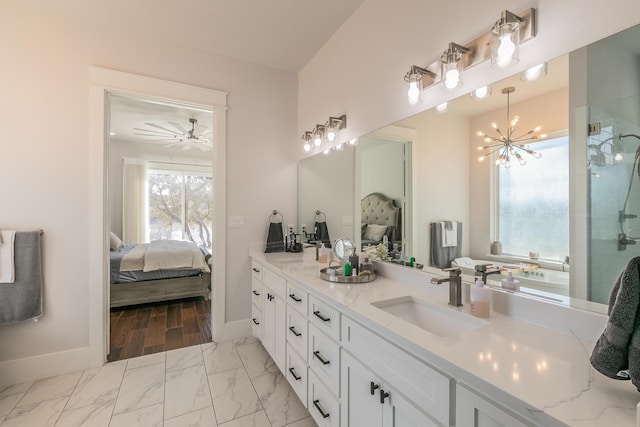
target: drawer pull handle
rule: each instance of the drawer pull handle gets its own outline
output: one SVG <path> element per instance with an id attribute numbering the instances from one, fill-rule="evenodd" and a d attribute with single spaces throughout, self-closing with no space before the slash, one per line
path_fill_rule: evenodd
<path id="1" fill-rule="evenodd" d="M 296 373 L 293 367 L 292 367 L 288 369 L 290 370 L 289 371 L 292 375 L 296 381 L 302 380 L 301 379 L 302 377 L 296 374 Z"/>
<path id="2" fill-rule="evenodd" d="M 256 318 L 253 318 L 252 320 L 255 325 L 259 325 L 261 323 L 259 322 L 258 322 Z"/>
<path id="3" fill-rule="evenodd" d="M 258 296 L 261 294 L 255 290 L 253 290 L 252 293 L 257 296 Z"/>
<path id="4" fill-rule="evenodd" d="M 325 359 L 320 353 L 319 351 L 314 351 L 313 354 L 323 365 L 327 365 L 330 364 L 330 361 Z"/>
<path id="5" fill-rule="evenodd" d="M 292 327 L 289 327 L 289 330 L 297 337 L 301 336 L 303 334 L 301 333 L 296 331 L 294 326 L 290 326 Z"/>
<path id="6" fill-rule="evenodd" d="M 319 400 L 314 400 L 313 403 L 316 408 L 320 413 L 323 418 L 327 418 L 331 415 L 328 413 L 326 413 L 320 405 L 319 402 Z"/>
<path id="7" fill-rule="evenodd" d="M 294 300 L 294 301 L 299 303 L 300 302 L 303 300 L 301 298 L 297 298 L 295 294 L 289 294 L 289 297 Z"/>
<path id="8" fill-rule="evenodd" d="M 261 271 L 257 268 L 253 267 L 252 270 L 257 273 L 258 273 Z"/>
<path id="9" fill-rule="evenodd" d="M 324 322 L 330 321 L 330 319 L 329 317 L 325 317 L 321 314 L 319 310 L 313 312 L 315 316 L 319 318 Z"/>
<path id="10" fill-rule="evenodd" d="M 384 391 L 383 389 L 380 389 L 380 403 L 383 404 L 384 404 L 385 398 L 389 397 L 389 393 Z"/>
<path id="11" fill-rule="evenodd" d="M 375 384 L 372 380 L 370 383 L 370 394 L 373 396 L 375 394 L 375 390 L 379 388 L 381 386 L 377 384 Z"/>

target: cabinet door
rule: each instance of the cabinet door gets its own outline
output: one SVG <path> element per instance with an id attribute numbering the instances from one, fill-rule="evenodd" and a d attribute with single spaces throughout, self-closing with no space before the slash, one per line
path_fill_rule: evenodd
<path id="1" fill-rule="evenodd" d="M 262 294 L 263 298 L 262 309 L 262 341 L 263 345 L 270 355 L 274 358 L 275 352 L 275 333 L 276 331 L 275 326 L 276 312 L 275 295 L 268 287 L 264 286 Z"/>
<path id="2" fill-rule="evenodd" d="M 262 317 L 261 310 L 254 304 L 252 304 L 252 319 L 251 323 L 252 331 L 253 336 L 262 341 Z"/>
<path id="3" fill-rule="evenodd" d="M 407 400 L 402 395 L 392 388 L 383 384 L 382 389 L 379 393 L 384 393 L 386 398 L 383 407 L 383 413 L 382 417 L 384 421 L 384 427 L 436 427 L 441 426 Z M 466 426 L 466 424 L 457 424 L 461 426 Z"/>
<path id="4" fill-rule="evenodd" d="M 362 426 L 373 427 L 382 427 L 383 423 L 383 407 L 380 403 L 379 393 L 381 389 L 381 380 L 378 378 L 368 369 L 348 353 L 343 351 L 342 354 L 342 368 L 341 381 L 343 396 L 342 427 L 358 427 Z"/>
<path id="5" fill-rule="evenodd" d="M 281 297 L 275 296 L 273 300 L 275 304 L 275 332 L 274 336 L 275 340 L 275 353 L 273 356 L 274 360 L 281 371 L 281 372 L 285 372 L 286 366 L 286 338 L 287 334 L 286 323 L 286 303 Z"/>
<path id="6" fill-rule="evenodd" d="M 484 399 L 464 386 L 457 384 L 456 391 L 456 425 L 474 427 L 526 427 L 530 425 L 520 420 L 503 409 Z"/>

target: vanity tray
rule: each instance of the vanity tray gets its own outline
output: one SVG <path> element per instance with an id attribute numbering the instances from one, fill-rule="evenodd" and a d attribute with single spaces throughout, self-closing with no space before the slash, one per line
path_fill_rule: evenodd
<path id="1" fill-rule="evenodd" d="M 376 280 L 377 276 L 376 272 L 370 273 L 366 273 L 355 276 L 343 276 L 341 268 L 325 267 L 320 270 L 320 277 L 325 280 L 331 282 L 350 284 L 354 284 L 367 283 Z M 326 272 L 330 268 L 336 271 L 336 274 L 331 275 Z"/>

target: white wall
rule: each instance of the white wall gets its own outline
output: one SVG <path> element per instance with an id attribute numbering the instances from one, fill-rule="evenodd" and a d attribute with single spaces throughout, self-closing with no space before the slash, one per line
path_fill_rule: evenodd
<path id="1" fill-rule="evenodd" d="M 536 7 L 539 19 L 538 36 L 520 47 L 521 60 L 515 67 L 492 71 L 487 61 L 464 73 L 465 91 L 496 81 L 536 64 L 556 57 L 640 22 L 640 3 L 636 0 L 537 0 L 492 0 L 480 2 L 457 0 L 446 2 L 428 2 L 421 0 L 366 0 L 299 74 L 299 112 L 298 129 L 300 133 L 328 115 L 338 111 L 348 114 L 348 127 L 343 131 L 344 138 L 360 136 L 436 105 L 446 99 L 459 96 L 461 92 L 447 92 L 438 87 L 429 88 L 423 95 L 424 102 L 416 107 L 410 107 L 406 100 L 406 86 L 402 78 L 412 64 L 424 66 L 436 60 L 451 41 L 464 44 L 487 32 L 505 8 L 518 13 L 530 7 Z"/>
<path id="2" fill-rule="evenodd" d="M 227 212 L 221 215 L 245 216 L 246 228 L 227 229 L 227 262 L 226 305 L 227 321 L 250 318 L 250 268 L 248 245 L 266 239 L 268 213 L 276 207 L 291 219 L 296 217 L 296 173 L 294 145 L 297 141 L 296 120 L 297 75 L 152 40 L 139 35 L 114 33 L 108 29 L 65 20 L 12 1 L 2 1 L 0 5 L 0 49 L 4 66 L 0 67 L 0 127 L 2 131 L 0 138 L 0 227 L 8 229 L 44 228 L 44 315 L 40 322 L 0 327 L 0 383 L 10 381 L 8 370 L 12 361 L 55 353 L 80 351 L 77 364 L 68 369 L 80 369 L 88 360 L 82 352 L 89 344 L 89 318 L 88 227 L 89 193 L 102 190 L 88 187 L 89 134 L 89 66 L 94 65 L 228 92 L 227 149 Z M 49 369 L 41 363 L 34 365 L 43 372 L 29 372 L 34 378 Z"/>

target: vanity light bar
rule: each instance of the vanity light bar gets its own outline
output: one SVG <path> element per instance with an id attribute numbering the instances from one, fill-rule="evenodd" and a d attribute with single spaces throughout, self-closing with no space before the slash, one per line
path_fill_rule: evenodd
<path id="1" fill-rule="evenodd" d="M 339 116 L 330 116 L 328 120 L 323 124 L 316 124 L 315 128 L 311 131 L 305 131 L 301 138 L 303 141 L 303 151 L 306 153 L 311 153 L 314 149 L 319 149 L 325 141 L 332 143 L 335 141 L 339 131 L 346 128 L 347 119 L 346 114 Z M 336 145 L 341 148 L 344 141 Z"/>
<path id="2" fill-rule="evenodd" d="M 514 25 L 517 36 L 518 45 L 534 38 L 537 34 L 537 17 L 535 8 L 531 8 L 517 15 L 507 10 L 502 12 L 501 17 L 488 32 L 482 35 L 476 39 L 464 45 L 460 45 L 452 42 L 444 53 L 450 52 L 452 46 L 458 47 L 458 51 L 463 51 L 460 60 L 460 70 L 464 70 L 483 62 L 492 58 L 492 44 L 491 42 L 492 32 L 499 30 L 499 25 L 504 25 L 505 22 L 509 23 L 516 20 L 518 25 Z M 424 68 L 413 65 L 404 78 L 413 92 L 409 94 L 409 103 L 413 105 L 417 104 L 415 90 L 411 86 L 416 77 L 411 78 L 420 72 L 423 76 L 428 74 L 429 78 L 418 78 L 419 83 L 416 85 L 420 91 L 438 83 L 444 84 L 443 80 L 442 71 L 445 54 L 443 54 L 441 58 Z"/>

